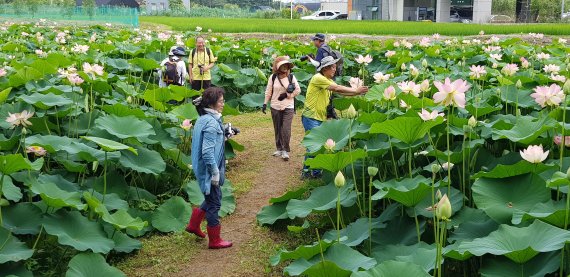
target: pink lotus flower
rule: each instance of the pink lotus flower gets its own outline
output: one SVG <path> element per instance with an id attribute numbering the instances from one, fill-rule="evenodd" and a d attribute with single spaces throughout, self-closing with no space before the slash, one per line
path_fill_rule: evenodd
<path id="1" fill-rule="evenodd" d="M 438 116 L 444 117 L 444 113 L 438 113 L 438 111 L 436 110 L 432 111 L 431 113 L 424 109 L 422 109 L 421 112 L 422 113 L 418 112 L 418 114 L 422 120 L 427 121 L 431 120 L 435 120 Z"/>
<path id="2" fill-rule="evenodd" d="M 169 39 L 170 39 L 171 35 L 168 33 L 160 32 L 162 33 L 160 33 L 157 35 L 159 40 L 161 41 L 165 41 Z"/>
<path id="3" fill-rule="evenodd" d="M 562 136 L 555 136 L 553 140 L 556 145 L 560 146 L 562 142 Z M 564 144 L 566 147 L 570 147 L 570 136 L 565 136 L 565 140 Z"/>
<path id="4" fill-rule="evenodd" d="M 419 70 L 412 64 L 410 64 L 409 68 L 411 76 L 416 77 L 419 75 Z"/>
<path id="5" fill-rule="evenodd" d="M 432 35 L 432 38 L 436 40 L 439 40 L 440 38 L 441 37 L 439 33 L 436 33 Z"/>
<path id="6" fill-rule="evenodd" d="M 466 103 L 465 96 L 465 91 L 469 90 L 470 86 L 467 81 L 459 79 L 452 82 L 447 77 L 443 83 L 438 81 L 434 81 L 434 84 L 438 90 L 433 96 L 435 103 L 440 103 L 445 106 L 454 105 L 458 107 L 464 108 Z"/>
<path id="7" fill-rule="evenodd" d="M 88 63 L 84 63 L 83 66 L 83 71 L 87 74 L 102 76 L 104 73 L 103 68 L 104 67 L 97 64 L 94 64 L 92 65 Z"/>
<path id="8" fill-rule="evenodd" d="M 45 155 L 47 152 L 43 147 L 39 146 L 30 146 L 26 148 L 26 153 L 31 153 L 35 155 L 33 156 L 39 156 L 37 157 L 45 156 Z"/>
<path id="9" fill-rule="evenodd" d="M 498 61 L 502 60 L 502 54 L 490 54 L 490 58 L 494 59 Z"/>
<path id="10" fill-rule="evenodd" d="M 373 75 L 376 83 L 383 83 L 389 80 L 391 76 L 390 74 L 383 74 L 382 72 L 378 72 Z"/>
<path id="11" fill-rule="evenodd" d="M 547 64 L 549 65 L 545 65 L 543 69 L 545 72 L 546 73 L 551 73 L 558 74 L 560 70 L 560 66 L 553 64 Z"/>
<path id="12" fill-rule="evenodd" d="M 412 107 L 405 102 L 406 101 L 400 100 L 400 107 L 405 109 L 407 110 L 411 108 Z"/>
<path id="13" fill-rule="evenodd" d="M 556 81 L 563 83 L 566 82 L 566 77 L 562 75 L 559 75 L 551 74 L 550 77 L 551 80 Z"/>
<path id="14" fill-rule="evenodd" d="M 363 86 L 363 80 L 357 77 L 351 77 L 349 82 L 351 87 L 355 89 L 359 88 Z"/>
<path id="15" fill-rule="evenodd" d="M 383 96 L 385 100 L 391 101 L 396 99 L 396 95 L 395 88 L 392 86 L 388 86 L 384 91 Z"/>
<path id="16" fill-rule="evenodd" d="M 332 152 L 334 148 L 336 145 L 335 141 L 329 138 L 325 143 L 324 148 L 325 146 L 325 149 L 331 152 Z"/>
<path id="17" fill-rule="evenodd" d="M 187 119 L 186 118 L 180 126 L 180 127 L 186 131 L 189 131 L 192 127 L 192 125 L 191 120 Z"/>
<path id="18" fill-rule="evenodd" d="M 84 45 L 74 44 L 76 45 L 72 47 L 72 51 L 79 54 L 86 54 L 89 49 L 89 47 L 88 45 Z"/>
<path id="19" fill-rule="evenodd" d="M 389 50 L 391 51 L 387 51 L 385 54 L 385 57 L 389 58 L 395 55 L 396 53 L 395 51 Z"/>
<path id="20" fill-rule="evenodd" d="M 485 33 L 482 29 L 479 33 L 480 36 L 484 35 Z"/>
<path id="21" fill-rule="evenodd" d="M 470 71 L 469 76 L 473 79 L 479 79 L 487 74 L 486 70 L 484 66 L 477 65 L 473 65 L 470 67 Z"/>
<path id="22" fill-rule="evenodd" d="M 429 92 L 431 89 L 430 85 L 429 80 L 425 79 L 427 80 L 422 81 L 421 85 L 420 83 L 420 88 L 422 92 Z"/>
<path id="23" fill-rule="evenodd" d="M 538 54 L 537 53 L 536 58 L 539 60 L 543 60 L 550 59 L 550 54 L 544 53 L 542 52 Z"/>
<path id="24" fill-rule="evenodd" d="M 507 76 L 513 76 L 519 70 L 518 65 L 514 64 L 507 64 L 502 68 L 501 72 Z"/>
<path id="25" fill-rule="evenodd" d="M 0 77 L 3 77 L 7 75 L 7 71 L 3 68 L 0 68 Z"/>
<path id="26" fill-rule="evenodd" d="M 553 84 L 549 86 L 539 86 L 534 89 L 535 93 L 533 93 L 529 96 L 533 97 L 536 102 L 543 108 L 547 106 L 559 106 L 562 101 L 564 97 L 564 94 L 560 86 L 556 84 Z"/>
<path id="27" fill-rule="evenodd" d="M 32 125 L 32 124 L 29 120 L 34 114 L 34 112 L 28 112 L 27 110 L 23 110 L 21 113 L 17 113 L 13 114 L 8 112 L 8 116 L 5 121 L 11 124 L 11 129 L 21 125 L 23 127 L 27 127 Z"/>
<path id="28" fill-rule="evenodd" d="M 419 97 L 419 95 L 421 91 L 421 86 L 412 81 L 408 81 L 410 82 L 402 82 L 398 83 L 398 86 L 403 93 L 407 94 L 411 94 L 416 97 Z"/>
<path id="29" fill-rule="evenodd" d="M 429 47 L 431 45 L 430 42 L 430 38 L 428 37 L 423 37 L 419 43 L 420 46 L 423 47 Z"/>
<path id="30" fill-rule="evenodd" d="M 521 157 L 525 160 L 531 163 L 540 163 L 546 159 L 548 157 L 549 151 L 544 152 L 542 145 L 538 146 L 534 145 L 530 145 L 527 149 L 523 150 L 520 151 Z"/>
<path id="31" fill-rule="evenodd" d="M 363 64 L 367 65 L 371 63 L 373 59 L 372 58 L 370 55 L 363 56 L 361 55 L 357 55 L 359 56 L 355 59 L 357 63 L 362 64 Z"/>
<path id="32" fill-rule="evenodd" d="M 526 58 L 522 57 L 520 59 L 522 68 L 526 68 L 525 69 L 529 67 L 530 65 L 530 64 Z"/>
<path id="33" fill-rule="evenodd" d="M 81 85 L 84 81 L 78 74 L 74 73 L 67 75 L 67 78 L 70 83 L 74 86 Z"/>

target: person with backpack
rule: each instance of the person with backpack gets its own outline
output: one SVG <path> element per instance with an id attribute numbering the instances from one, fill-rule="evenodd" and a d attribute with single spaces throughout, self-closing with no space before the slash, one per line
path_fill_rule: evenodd
<path id="1" fill-rule="evenodd" d="M 294 104 L 295 98 L 301 91 L 297 80 L 291 71 L 294 66 L 287 56 L 280 56 L 274 60 L 272 68 L 273 73 L 268 81 L 265 93 L 265 99 L 262 110 L 265 115 L 269 100 L 271 105 L 271 112 L 275 135 L 276 150 L 272 155 L 276 157 L 280 157 L 285 161 L 289 160 L 291 132 L 291 128 L 295 110 Z"/>
<path id="2" fill-rule="evenodd" d="M 319 126 L 328 119 L 327 112 L 327 108 L 331 100 L 331 96 L 335 93 L 345 96 L 357 96 L 366 94 L 369 89 L 365 86 L 355 88 L 339 85 L 335 83 L 334 78 L 336 73 L 338 60 L 330 56 L 326 56 L 321 60 L 320 65 L 317 69 L 318 73 L 313 76 L 310 81 L 307 89 L 305 105 L 302 115 L 302 123 L 306 132 L 314 128 Z M 305 164 L 304 168 L 302 178 L 314 177 L 316 178 L 320 177 L 321 172 L 317 170 L 310 172 Z M 306 156 L 305 160 L 310 157 Z"/>
<path id="3" fill-rule="evenodd" d="M 178 46 L 171 47 L 167 58 L 161 62 L 160 67 L 158 71 L 159 79 L 159 87 L 167 87 L 170 85 L 184 86 L 188 75 L 185 63 L 182 58 L 186 55 L 185 48 Z"/>
<path id="4" fill-rule="evenodd" d="M 217 59 L 215 58 L 210 48 L 205 47 L 205 39 L 200 36 L 196 38 L 196 48 L 193 49 L 190 56 L 189 61 L 190 76 L 191 86 L 193 90 L 200 91 L 207 89 L 211 86 L 211 70 L 214 66 Z"/>

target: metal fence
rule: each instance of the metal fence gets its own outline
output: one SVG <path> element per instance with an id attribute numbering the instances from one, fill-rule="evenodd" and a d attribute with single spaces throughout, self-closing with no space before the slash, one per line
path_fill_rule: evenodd
<path id="1" fill-rule="evenodd" d="M 0 5 L 0 18 L 6 18 L 22 20 L 37 19 L 45 19 L 61 21 L 83 22 L 84 21 L 96 23 L 110 23 L 130 25 L 135 27 L 139 27 L 139 12 L 137 8 L 122 7 L 114 6 L 85 7 L 67 6 L 40 6 L 20 7 L 8 4 Z"/>

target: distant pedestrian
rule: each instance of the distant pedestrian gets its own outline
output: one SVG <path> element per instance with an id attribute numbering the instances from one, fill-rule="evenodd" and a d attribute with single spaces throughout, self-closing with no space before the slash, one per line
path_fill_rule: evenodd
<path id="1" fill-rule="evenodd" d="M 211 70 L 214 66 L 217 59 L 213 54 L 210 48 L 205 47 L 205 39 L 200 36 L 196 38 L 196 47 L 192 51 L 189 60 L 190 78 L 192 90 L 201 91 L 211 87 L 211 82 L 212 78 L 211 74 Z"/>
<path id="2" fill-rule="evenodd" d="M 169 49 L 168 58 L 164 59 L 161 63 L 158 71 L 159 79 L 159 87 L 168 87 L 169 85 L 184 86 L 188 77 L 187 69 L 183 58 L 186 54 L 185 49 L 179 46 L 174 46 Z"/>

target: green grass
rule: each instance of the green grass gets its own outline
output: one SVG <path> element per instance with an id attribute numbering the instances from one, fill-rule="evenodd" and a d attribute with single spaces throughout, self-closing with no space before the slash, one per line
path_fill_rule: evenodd
<path id="1" fill-rule="evenodd" d="M 211 29 L 215 32 L 222 33 L 268 33 L 291 34 L 314 33 L 318 32 L 338 34 L 392 35 L 428 35 L 436 33 L 443 35 L 477 35 L 482 29 L 487 34 L 496 34 L 541 33 L 549 35 L 570 35 L 570 24 L 472 24 L 450 23 L 415 22 L 375 21 L 310 21 L 275 19 L 223 18 L 194 18 L 172 17 L 144 16 L 139 18 L 141 22 L 155 23 L 167 25 L 178 31 L 194 31 L 197 25 L 206 30 Z"/>

